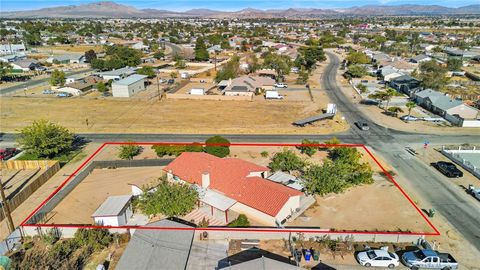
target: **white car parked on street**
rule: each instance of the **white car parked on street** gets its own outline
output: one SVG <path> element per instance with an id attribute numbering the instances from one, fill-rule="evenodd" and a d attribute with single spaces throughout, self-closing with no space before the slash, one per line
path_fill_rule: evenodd
<path id="1" fill-rule="evenodd" d="M 276 83 L 274 86 L 277 88 L 288 88 L 288 85 L 283 83 Z"/>
<path id="2" fill-rule="evenodd" d="M 362 266 L 369 267 L 384 267 L 393 268 L 399 265 L 399 256 L 394 253 L 389 252 L 381 249 L 377 249 L 373 250 L 369 250 L 357 253 L 357 259 Z"/>

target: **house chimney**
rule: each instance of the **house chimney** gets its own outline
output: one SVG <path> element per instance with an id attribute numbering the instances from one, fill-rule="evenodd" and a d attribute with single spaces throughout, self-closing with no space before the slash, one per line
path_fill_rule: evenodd
<path id="1" fill-rule="evenodd" d="M 210 176 L 209 172 L 205 172 L 203 173 L 202 174 L 202 188 L 208 188 L 210 184 Z"/>

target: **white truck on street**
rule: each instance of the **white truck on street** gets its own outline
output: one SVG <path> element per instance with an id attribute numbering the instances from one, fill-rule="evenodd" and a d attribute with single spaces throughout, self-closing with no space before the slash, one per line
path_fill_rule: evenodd
<path id="1" fill-rule="evenodd" d="M 402 256 L 402 260 L 404 264 L 408 267 L 413 270 L 426 269 L 434 269 L 449 270 L 458 269 L 458 263 L 450 254 L 446 253 L 441 253 L 437 251 L 430 249 L 420 249 L 415 251 L 405 252 Z"/>
<path id="2" fill-rule="evenodd" d="M 270 90 L 269 90 L 265 92 L 265 99 L 283 99 L 283 96 L 278 93 L 278 91 Z"/>

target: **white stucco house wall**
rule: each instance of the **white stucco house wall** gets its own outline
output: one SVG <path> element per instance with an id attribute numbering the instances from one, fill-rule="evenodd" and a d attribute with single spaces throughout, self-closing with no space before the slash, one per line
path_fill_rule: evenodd
<path id="1" fill-rule="evenodd" d="M 106 199 L 102 204 L 92 215 L 95 224 L 105 226 L 122 226 L 127 224 L 129 219 L 132 217 L 133 213 L 132 209 L 131 204 L 132 195 L 121 195 L 119 196 L 111 196 Z"/>
<path id="2" fill-rule="evenodd" d="M 145 90 L 145 78 L 147 78 L 147 76 L 143 75 L 135 74 L 118 81 L 114 81 L 112 84 L 112 95 L 115 97 L 130 97 L 140 92 Z"/>

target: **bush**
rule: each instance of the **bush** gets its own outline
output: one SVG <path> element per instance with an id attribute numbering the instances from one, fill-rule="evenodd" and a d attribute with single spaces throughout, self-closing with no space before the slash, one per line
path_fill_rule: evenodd
<path id="1" fill-rule="evenodd" d="M 305 154 L 311 157 L 313 155 L 316 153 L 318 146 L 310 146 L 313 144 L 319 144 L 319 142 L 317 141 L 311 141 L 307 139 L 303 139 L 300 146 L 297 146 L 297 150 L 298 148 L 302 154 Z"/>
<path id="2" fill-rule="evenodd" d="M 231 222 L 226 226 L 231 227 L 249 227 L 250 225 L 250 223 L 248 219 L 245 214 L 241 214 L 233 221 Z"/>
<path id="3" fill-rule="evenodd" d="M 94 251 L 98 251 L 103 249 L 111 244 L 113 240 L 113 235 L 106 229 L 78 229 L 74 236 L 74 241 L 80 246 L 85 246 L 90 248 L 94 250 Z"/>
<path id="4" fill-rule="evenodd" d="M 273 156 L 272 160 L 269 165 L 272 171 L 286 171 L 301 170 L 305 167 L 305 162 L 292 151 L 290 150 L 285 149 L 281 152 L 277 153 Z"/>
<path id="5" fill-rule="evenodd" d="M 142 151 L 143 147 L 142 147 L 138 145 L 131 144 L 127 144 L 125 145 L 121 145 L 120 147 L 120 151 L 118 155 L 119 158 L 124 159 L 133 159 L 133 157 L 139 155 Z"/>
<path id="6" fill-rule="evenodd" d="M 56 243 L 60 238 L 61 235 L 59 230 L 56 228 L 52 228 L 48 230 L 41 236 L 42 241 L 46 244 L 48 245 L 52 245 Z"/>
<path id="7" fill-rule="evenodd" d="M 153 145 L 151 148 L 156 152 L 157 156 L 161 157 L 166 156 L 178 156 L 182 153 L 186 151 L 186 146 L 184 145 L 178 145 L 160 144 L 156 144 L 158 145 Z"/>
<path id="8" fill-rule="evenodd" d="M 269 153 L 266 151 L 262 151 L 261 154 L 261 156 L 265 158 L 268 157 Z"/>
<path id="9" fill-rule="evenodd" d="M 229 150 L 230 141 L 225 138 L 222 137 L 217 135 L 210 138 L 206 140 L 205 152 L 206 152 L 212 155 L 222 158 L 230 154 L 230 148 Z"/>

